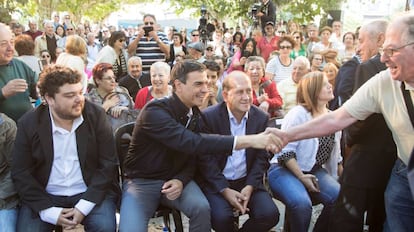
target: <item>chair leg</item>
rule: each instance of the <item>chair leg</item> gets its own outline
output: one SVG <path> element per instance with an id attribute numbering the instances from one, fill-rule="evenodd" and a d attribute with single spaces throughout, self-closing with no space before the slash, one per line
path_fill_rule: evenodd
<path id="1" fill-rule="evenodd" d="M 172 232 L 170 222 L 170 218 L 169 213 L 164 213 L 166 214 L 163 214 L 164 227 L 165 227 L 167 228 L 169 232 Z"/>
<path id="2" fill-rule="evenodd" d="M 239 229 L 239 216 L 234 216 L 233 219 L 233 231 L 238 231 Z"/>
<path id="3" fill-rule="evenodd" d="M 181 212 L 177 210 L 173 209 L 172 212 L 173 217 L 175 226 L 175 232 L 181 232 L 185 231 L 183 229 L 183 225 L 182 221 Z"/>

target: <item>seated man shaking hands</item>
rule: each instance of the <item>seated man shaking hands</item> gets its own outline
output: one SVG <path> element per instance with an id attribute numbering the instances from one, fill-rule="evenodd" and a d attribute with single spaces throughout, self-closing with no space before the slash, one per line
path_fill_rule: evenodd
<path id="1" fill-rule="evenodd" d="M 148 228 L 148 222 L 159 204 L 165 205 L 178 209 L 190 218 L 189 231 L 202 232 L 211 232 L 210 213 L 210 206 L 196 183 L 192 180 L 194 174 L 196 157 L 208 154 L 231 154 L 233 150 L 238 150 L 250 147 L 261 149 L 277 150 L 281 142 L 276 136 L 262 133 L 255 135 L 227 136 L 200 134 L 199 119 L 204 117 L 200 112 L 198 107 L 202 105 L 204 99 L 208 92 L 208 82 L 205 65 L 194 61 L 186 60 L 175 65 L 172 71 L 171 78 L 173 86 L 173 95 L 167 98 L 154 100 L 148 103 L 141 111 L 137 119 L 128 153 L 125 158 L 124 163 L 125 176 L 121 206 L 120 231 L 125 232 L 146 232 Z"/>
<path id="2" fill-rule="evenodd" d="M 247 148 L 226 153 L 214 153 L 210 155 L 198 156 L 198 172 L 197 179 L 210 204 L 211 210 L 211 220 L 213 229 L 217 232 L 244 231 L 269 231 L 279 221 L 279 212 L 271 197 L 263 185 L 263 176 L 269 166 L 267 152 L 262 149 Z M 253 92 L 250 79 L 244 72 L 234 71 L 223 81 L 223 98 L 225 102 L 205 109 L 203 113 L 205 119 L 202 123 L 202 131 L 207 133 L 239 136 L 264 132 L 269 118 L 266 113 L 252 104 L 253 98 Z M 248 213 L 250 218 L 243 224 L 241 229 L 233 227 L 234 210 L 241 214 Z"/>

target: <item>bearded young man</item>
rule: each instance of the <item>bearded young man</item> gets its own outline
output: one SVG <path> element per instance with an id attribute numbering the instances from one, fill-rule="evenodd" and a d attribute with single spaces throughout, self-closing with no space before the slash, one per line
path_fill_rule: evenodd
<path id="1" fill-rule="evenodd" d="M 103 108 L 85 100 L 81 83 L 82 75 L 78 72 L 64 66 L 51 66 L 43 71 L 40 79 L 39 86 L 40 94 L 46 103 L 27 113 L 19 120 L 12 165 L 12 176 L 22 203 L 17 224 L 17 231 L 51 231 L 55 229 L 55 225 L 63 226 L 64 229 L 71 229 L 82 223 L 86 231 L 105 231 L 112 232 L 116 230 L 115 214 L 116 208 L 116 198 L 119 188 L 116 183 L 117 169 L 117 159 L 111 126 L 107 120 Z"/>

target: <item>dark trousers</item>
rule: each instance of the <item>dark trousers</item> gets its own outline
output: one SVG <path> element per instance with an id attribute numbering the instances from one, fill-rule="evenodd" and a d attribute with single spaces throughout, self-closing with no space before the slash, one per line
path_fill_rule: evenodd
<path id="1" fill-rule="evenodd" d="M 242 226 L 239 231 L 249 231 L 262 232 L 268 231 L 278 223 L 280 214 L 276 206 L 268 192 L 263 189 L 257 189 L 253 191 L 248 204 L 249 212 L 249 218 Z M 209 202 L 211 209 L 211 220 L 213 229 L 217 232 L 229 232 L 234 231 L 234 221 L 233 206 L 219 193 L 204 192 Z M 235 181 L 230 181 L 230 188 L 239 191 L 245 187 L 245 178 Z"/>
<path id="2" fill-rule="evenodd" d="M 383 231 L 383 227 L 386 216 L 385 212 L 384 197 L 385 185 L 384 188 L 364 189 L 342 184 L 339 195 L 334 207 L 333 214 L 331 218 L 330 227 L 329 231 L 346 232 L 363 231 L 364 221 L 364 214 L 367 210 L 367 222 L 370 232 L 379 232 Z"/>
<path id="3" fill-rule="evenodd" d="M 96 205 L 90 213 L 86 216 L 82 222 L 84 226 L 85 231 L 116 232 L 116 221 L 115 217 L 116 209 L 116 197 L 111 196 L 107 196 L 100 204 Z M 55 225 L 50 224 L 41 220 L 39 214 L 30 209 L 29 206 L 23 203 L 19 212 L 17 226 L 17 232 L 43 232 L 52 231 L 55 229 Z M 56 207 L 70 208 L 75 206 L 83 194 L 78 194 L 73 196 L 67 197 L 49 195 Z"/>

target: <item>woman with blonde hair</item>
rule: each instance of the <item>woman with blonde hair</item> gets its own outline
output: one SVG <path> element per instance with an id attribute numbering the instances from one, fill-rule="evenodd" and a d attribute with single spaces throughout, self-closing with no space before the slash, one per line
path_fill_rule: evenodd
<path id="1" fill-rule="evenodd" d="M 338 72 L 338 68 L 337 67 L 334 63 L 329 62 L 327 63 L 326 63 L 323 69 L 323 71 L 326 75 L 330 84 L 331 84 L 333 89 L 335 88 L 335 80 Z"/>
<path id="2" fill-rule="evenodd" d="M 290 230 L 295 232 L 302 231 L 308 231 L 312 214 L 312 205 L 322 203 L 324 207 L 316 223 L 313 231 L 328 231 L 328 225 L 333 207 L 339 193 L 340 186 L 336 179 L 341 172 L 342 168 L 342 159 L 340 155 L 340 131 L 336 133 L 318 138 L 306 139 L 289 143 L 277 154 L 270 161 L 271 165 L 269 172 L 269 184 L 274 197 L 285 204 L 287 215 L 290 219 L 288 224 Z M 293 108 L 285 115 L 281 129 L 286 131 L 290 128 L 307 122 L 321 115 L 329 113 L 327 104 L 333 97 L 332 87 L 324 73 L 320 72 L 312 72 L 305 75 L 299 83 L 297 91 L 297 99 L 298 105 Z"/>
<path id="3" fill-rule="evenodd" d="M 81 37 L 77 35 L 69 35 L 66 40 L 65 52 L 59 55 L 56 61 L 56 64 L 64 65 L 80 72 L 83 76 L 82 81 L 84 93 L 86 92 L 87 84 L 87 77 L 85 72 L 87 52 L 86 41 Z"/>

